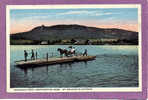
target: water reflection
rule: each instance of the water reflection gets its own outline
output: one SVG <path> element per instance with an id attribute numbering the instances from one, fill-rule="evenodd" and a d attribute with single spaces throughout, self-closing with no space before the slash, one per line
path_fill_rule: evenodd
<path id="1" fill-rule="evenodd" d="M 84 61 L 85 67 L 86 69 L 87 67 L 87 61 Z"/>
<path id="2" fill-rule="evenodd" d="M 70 70 L 72 70 L 72 63 L 67 64 L 69 65 Z"/>
<path id="3" fill-rule="evenodd" d="M 67 63 L 65 64 L 59 64 L 59 66 L 57 66 L 57 73 L 59 73 L 65 70 L 72 70 L 72 64 L 75 64 L 73 63 Z"/>
<path id="4" fill-rule="evenodd" d="M 62 72 L 63 64 L 59 64 L 59 66 L 57 66 L 57 73 L 58 73 Z"/>
<path id="5" fill-rule="evenodd" d="M 25 66 L 19 67 L 21 66 L 15 66 L 14 69 L 16 67 L 20 69 L 24 72 L 24 77 L 28 77 L 28 74 L 30 74 L 29 77 L 32 77 L 34 70 L 35 72 L 37 68 L 44 68 L 42 67 L 46 68 L 44 69 L 46 73 L 46 75 L 49 75 L 50 71 L 49 72 L 49 67 L 56 67 L 51 65 L 47 65 L 45 66 L 39 66 L 41 67 L 37 66 L 28 66 L 30 67 Z M 87 67 L 88 62 L 87 64 L 87 62 L 89 61 L 85 61 L 81 62 L 72 62 L 61 64 L 57 64 L 56 73 L 59 73 L 60 75 L 61 72 L 66 70 L 67 71 L 71 71 L 73 68 L 74 64 L 79 63 L 79 64 L 83 64 L 86 69 Z"/>
<path id="6" fill-rule="evenodd" d="M 28 70 L 29 69 L 25 68 L 21 70 L 25 71 L 24 72 L 25 78 L 27 76 Z"/>
<path id="7" fill-rule="evenodd" d="M 48 66 L 47 64 L 46 68 L 47 76 L 48 74 Z"/>
<path id="8" fill-rule="evenodd" d="M 33 73 L 34 69 L 32 66 L 32 69 L 31 67 Z"/>

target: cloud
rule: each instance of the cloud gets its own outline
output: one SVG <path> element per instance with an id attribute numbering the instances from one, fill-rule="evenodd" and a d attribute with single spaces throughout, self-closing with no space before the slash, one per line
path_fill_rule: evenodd
<path id="1" fill-rule="evenodd" d="M 107 12 L 105 13 L 97 13 L 94 15 L 98 16 L 111 15 L 115 13 L 111 13 Z"/>
<path id="2" fill-rule="evenodd" d="M 50 12 L 50 9 L 49 12 L 32 12 L 34 11 L 30 12 L 25 12 L 15 13 L 11 13 L 11 18 L 15 20 L 45 20 L 49 19 L 47 20 L 54 19 L 63 19 L 67 17 L 70 18 L 70 19 L 76 17 L 74 16 L 79 16 L 80 18 L 84 18 L 85 16 L 88 17 L 86 16 L 91 17 L 96 17 L 96 18 L 100 16 L 103 17 L 105 16 L 106 17 L 105 19 L 107 19 L 107 17 L 110 17 L 110 15 L 116 14 L 118 13 L 112 12 L 105 12 L 98 10 L 78 10 L 74 9 L 76 10 L 71 10 L 59 12 Z M 73 16 L 75 17 L 68 17 L 69 15 Z M 81 16 L 83 17 L 80 17 Z"/>
<path id="3" fill-rule="evenodd" d="M 40 19 L 45 20 L 49 18 L 49 16 L 32 16 L 24 18 L 25 21 L 25 19 L 28 20 L 42 20 Z"/>
<path id="4" fill-rule="evenodd" d="M 82 10 L 80 11 L 69 11 L 62 13 L 57 13 L 57 15 L 83 15 L 96 16 L 110 15 L 114 14 L 110 12 L 104 12 L 96 11 L 92 11 Z"/>
<path id="5" fill-rule="evenodd" d="M 80 15 L 87 14 L 92 14 L 97 12 L 95 11 L 90 11 L 92 12 L 88 11 L 82 10 L 84 11 L 69 11 L 62 13 L 58 13 L 58 15 L 67 15 L 80 14 Z"/>

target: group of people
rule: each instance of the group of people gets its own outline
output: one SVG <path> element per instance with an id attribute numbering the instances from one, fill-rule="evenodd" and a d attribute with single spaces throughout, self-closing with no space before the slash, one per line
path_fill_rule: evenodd
<path id="1" fill-rule="evenodd" d="M 74 54 L 75 54 L 75 47 L 72 47 L 70 51 Z M 83 53 L 83 56 L 87 56 L 87 49 L 85 49 Z"/>
<path id="2" fill-rule="evenodd" d="M 75 47 L 69 46 L 70 50 L 69 50 L 71 54 L 75 55 L 75 50 L 76 52 Z M 64 47 L 64 49 L 65 49 L 65 48 Z"/>
<path id="3" fill-rule="evenodd" d="M 31 54 L 31 60 L 33 60 L 37 59 L 38 53 L 37 55 L 37 50 L 34 54 L 34 50 L 32 48 L 31 53 L 29 53 L 25 50 L 24 51 L 24 57 L 26 62 L 27 60 L 27 58 L 29 54 Z"/>
<path id="4" fill-rule="evenodd" d="M 76 50 L 75 47 L 69 46 L 70 50 L 68 51 L 72 52 L 70 53 L 75 55 L 76 54 Z M 87 56 L 87 49 L 85 49 L 82 55 L 85 56 Z M 64 49 L 65 49 L 65 48 L 64 47 Z"/>
<path id="5" fill-rule="evenodd" d="M 35 53 L 33 49 L 32 48 L 31 53 L 28 53 L 25 49 L 24 51 L 24 55 L 25 61 L 27 61 L 28 55 L 31 54 L 31 60 L 39 59 L 37 58 L 38 56 L 37 50 Z M 76 53 L 75 47 L 70 46 L 69 49 L 70 47 L 69 53 L 70 51 L 71 56 L 75 55 Z M 87 56 L 87 49 L 85 49 L 84 53 L 83 51 L 83 56 Z M 46 55 L 47 61 L 48 59 L 48 52 Z M 64 50 L 66 50 L 65 47 Z"/>

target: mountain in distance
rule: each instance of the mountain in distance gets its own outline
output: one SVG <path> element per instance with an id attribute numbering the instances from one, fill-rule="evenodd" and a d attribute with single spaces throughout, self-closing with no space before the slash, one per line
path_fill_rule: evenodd
<path id="1" fill-rule="evenodd" d="M 39 41 L 47 41 L 64 40 L 72 40 L 70 39 L 81 40 L 98 40 L 98 41 L 102 39 L 109 40 L 113 39 L 121 43 L 116 43 L 118 44 L 126 44 L 125 42 L 129 42 L 128 44 L 138 44 L 138 32 L 130 31 L 121 29 L 111 28 L 112 29 L 103 28 L 89 27 L 81 25 L 73 24 L 71 25 L 60 25 L 48 26 L 44 26 L 44 25 L 36 27 L 33 29 L 27 32 L 24 32 L 13 34 L 10 35 L 10 40 L 12 43 L 10 44 L 14 44 L 13 41 L 16 40 L 22 40 Z M 110 44 L 109 42 L 108 44 Z"/>

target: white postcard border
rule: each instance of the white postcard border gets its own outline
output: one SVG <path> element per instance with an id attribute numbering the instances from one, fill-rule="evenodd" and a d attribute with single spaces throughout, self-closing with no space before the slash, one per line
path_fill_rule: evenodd
<path id="1" fill-rule="evenodd" d="M 141 5 L 139 4 L 105 4 L 92 5 L 94 4 L 90 5 L 7 5 L 6 8 L 6 53 L 6 63 L 7 71 L 6 69 L 7 77 L 7 92 L 11 93 L 20 92 L 138 92 L 142 91 L 142 38 L 141 21 Z M 139 87 L 126 87 L 114 88 L 116 87 L 110 88 L 102 88 L 98 87 L 98 88 L 91 87 L 87 87 L 69 88 L 10 88 L 10 36 L 9 38 L 10 30 L 10 10 L 13 9 L 76 9 L 79 8 L 138 8 L 138 23 L 139 41 L 138 51 L 139 65 L 139 70 L 138 75 L 139 75 L 138 79 L 139 83 Z"/>

